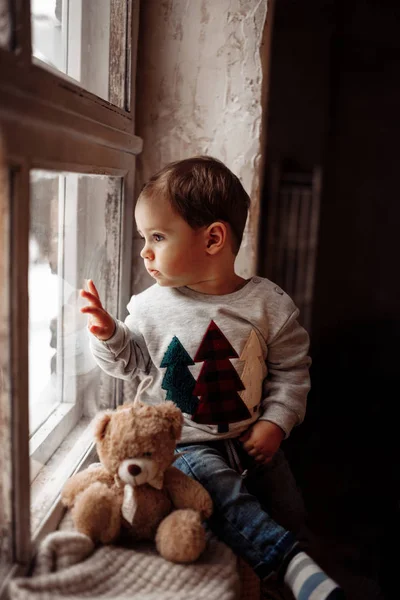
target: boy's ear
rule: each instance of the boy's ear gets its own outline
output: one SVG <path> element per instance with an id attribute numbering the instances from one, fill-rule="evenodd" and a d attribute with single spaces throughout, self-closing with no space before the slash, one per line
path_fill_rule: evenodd
<path id="1" fill-rule="evenodd" d="M 227 237 L 227 227 L 225 223 L 217 221 L 211 224 L 206 230 L 206 252 L 211 255 L 217 254 L 225 245 Z"/>

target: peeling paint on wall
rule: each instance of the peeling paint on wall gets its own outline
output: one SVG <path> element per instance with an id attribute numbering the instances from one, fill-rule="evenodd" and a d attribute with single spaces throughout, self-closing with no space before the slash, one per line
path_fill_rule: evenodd
<path id="1" fill-rule="evenodd" d="M 262 68 L 260 52 L 267 11 L 267 0 L 168 0 L 162 1 L 148 0 L 142 4 L 140 25 L 137 88 L 137 134 L 144 139 L 144 149 L 137 162 L 137 191 L 154 172 L 169 162 L 199 154 L 207 154 L 220 159 L 240 178 L 252 201 L 251 210 L 241 250 L 236 263 L 238 272 L 246 278 L 254 273 L 256 265 L 261 153 L 262 83 Z M 134 262 L 133 287 L 135 294 L 152 282 Z"/>

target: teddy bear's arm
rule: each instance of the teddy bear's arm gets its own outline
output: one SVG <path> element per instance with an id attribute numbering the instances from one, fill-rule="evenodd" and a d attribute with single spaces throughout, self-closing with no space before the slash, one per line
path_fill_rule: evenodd
<path id="1" fill-rule="evenodd" d="M 190 508 L 199 511 L 203 519 L 209 518 L 213 511 L 212 501 L 210 496 L 206 489 L 198 482 L 191 478 L 175 467 L 171 466 L 165 473 L 164 486 L 168 492 L 175 507 L 179 509 Z"/>
<path id="2" fill-rule="evenodd" d="M 92 483 L 97 482 L 103 483 L 111 487 L 114 482 L 112 475 L 102 466 L 90 467 L 72 476 L 66 483 L 61 493 L 61 499 L 63 504 L 69 508 L 72 507 L 77 496 L 91 485 Z"/>

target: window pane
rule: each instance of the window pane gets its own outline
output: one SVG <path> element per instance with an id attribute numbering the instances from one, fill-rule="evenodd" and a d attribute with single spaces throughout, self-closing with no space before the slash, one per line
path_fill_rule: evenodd
<path id="1" fill-rule="evenodd" d="M 127 62 L 126 52 L 127 48 L 127 0 L 31 0 L 32 22 L 32 50 L 34 57 L 49 67 L 74 79 L 83 87 L 97 95 L 121 107 L 125 107 L 125 78 Z"/>
<path id="2" fill-rule="evenodd" d="M 84 304 L 78 293 L 89 277 L 94 280 L 104 304 L 112 315 L 117 313 L 119 270 L 119 240 L 121 209 L 121 179 L 117 178 L 34 170 L 31 175 L 31 201 L 29 289 L 29 398 L 31 439 L 30 443 L 32 492 L 32 525 L 34 530 L 43 515 L 43 508 L 53 501 L 63 483 L 92 439 L 92 432 L 89 426 L 91 419 L 99 409 L 113 406 L 115 381 L 99 370 L 91 354 L 87 329 L 87 317 L 78 310 Z M 58 475 L 52 478 L 53 485 L 43 485 L 54 467 Z M 68 449 L 72 449 L 72 455 L 68 456 Z"/>
<path id="3" fill-rule="evenodd" d="M 52 330 L 59 317 L 57 262 L 57 257 L 54 265 L 54 254 L 58 249 L 57 237 L 58 231 L 59 196 L 59 178 L 56 174 L 32 173 L 32 197 L 29 251 L 29 362 L 30 427 L 33 432 L 48 416 L 51 410 L 61 399 L 57 389 L 55 361 L 55 342 Z"/>
<path id="4" fill-rule="evenodd" d="M 7 49 L 10 49 L 11 43 L 11 17 L 9 9 L 9 0 L 0 0 L 0 47 Z"/>

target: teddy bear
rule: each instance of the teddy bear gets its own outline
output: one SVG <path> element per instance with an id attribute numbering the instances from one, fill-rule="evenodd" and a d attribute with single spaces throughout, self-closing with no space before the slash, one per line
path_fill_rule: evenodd
<path id="1" fill-rule="evenodd" d="M 173 466 L 176 443 L 180 438 L 183 422 L 182 412 L 172 401 L 166 401 L 157 405 L 144 404 L 137 395 L 133 403 L 123 405 L 114 411 L 106 411 L 98 417 L 95 427 L 96 447 L 100 462 L 74 475 L 65 483 L 61 496 L 62 503 L 70 509 L 75 528 L 88 536 L 96 543 L 108 544 L 118 540 L 155 540 L 158 552 L 169 561 L 183 563 L 195 561 L 205 549 L 206 539 L 202 521 L 212 515 L 212 500 L 203 486 Z"/>

